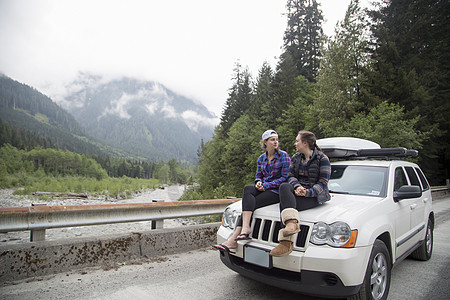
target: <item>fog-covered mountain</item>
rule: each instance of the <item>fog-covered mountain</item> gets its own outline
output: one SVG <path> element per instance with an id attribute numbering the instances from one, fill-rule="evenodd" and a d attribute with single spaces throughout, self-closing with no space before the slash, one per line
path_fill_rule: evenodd
<path id="1" fill-rule="evenodd" d="M 174 158 L 180 161 L 196 162 L 197 157 L 197 150 L 202 140 L 207 141 L 212 137 L 216 120 L 215 116 L 207 110 L 205 106 L 183 96 L 176 94 L 157 82 L 145 81 L 129 78 L 106 80 L 100 76 L 89 74 L 80 74 L 79 78 L 66 86 L 66 95 L 58 100 L 59 104 L 72 114 L 79 123 L 86 129 L 87 133 L 115 147 L 121 148 L 133 155 L 142 157 L 157 161 Z"/>

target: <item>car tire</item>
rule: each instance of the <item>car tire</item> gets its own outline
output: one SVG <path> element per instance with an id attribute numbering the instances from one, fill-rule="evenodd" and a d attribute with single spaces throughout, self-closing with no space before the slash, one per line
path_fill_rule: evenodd
<path id="1" fill-rule="evenodd" d="M 430 259 L 432 254 L 433 248 L 433 225 L 430 219 L 429 218 L 427 226 L 425 239 L 420 247 L 416 249 L 412 254 L 411 252 L 411 257 L 418 260 L 426 261 Z"/>
<path id="2" fill-rule="evenodd" d="M 375 300 L 383 300 L 387 299 L 390 286 L 392 264 L 389 252 L 385 244 L 380 240 L 376 240 L 373 246 L 369 261 L 367 267 L 364 280 L 359 293 L 349 298 L 349 299 L 354 300 L 366 299 Z"/>

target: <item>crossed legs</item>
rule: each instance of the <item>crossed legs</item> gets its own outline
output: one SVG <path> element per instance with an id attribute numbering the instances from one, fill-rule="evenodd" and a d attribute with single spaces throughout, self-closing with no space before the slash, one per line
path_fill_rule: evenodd
<path id="1" fill-rule="evenodd" d="M 241 216 L 237 222 L 236 227 L 234 231 L 227 241 L 221 244 L 213 246 L 222 250 L 226 250 L 225 246 L 229 249 L 236 249 L 238 244 L 237 243 L 238 240 L 247 240 L 252 238 L 250 237 L 251 231 L 251 224 L 250 226 L 252 215 L 254 210 L 258 208 L 277 203 L 279 202 L 279 195 L 271 191 L 266 191 L 262 192 L 257 190 L 254 185 L 247 185 L 244 189 L 243 197 L 242 202 L 242 209 L 243 211 Z"/>

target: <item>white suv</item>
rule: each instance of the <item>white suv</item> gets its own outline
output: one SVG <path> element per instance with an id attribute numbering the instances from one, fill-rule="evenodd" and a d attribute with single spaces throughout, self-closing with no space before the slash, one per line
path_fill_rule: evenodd
<path id="1" fill-rule="evenodd" d="M 370 141 L 353 138 L 328 138 L 316 142 L 331 159 L 332 171 L 329 185 L 331 200 L 315 208 L 299 212 L 301 231 L 296 235 L 293 253 L 284 257 L 273 257 L 268 254 L 278 243 L 278 232 L 281 227 L 279 205 L 275 204 L 258 209 L 253 214 L 251 240 L 239 242 L 236 251 L 230 252 L 220 251 L 220 258 L 226 266 L 242 275 L 267 284 L 305 294 L 326 297 L 351 297 L 355 299 L 386 299 L 389 291 L 392 267 L 410 255 L 416 259 L 427 260 L 431 257 L 433 245 L 434 214 L 432 210 L 432 200 L 430 187 L 423 173 L 416 164 L 401 159 L 417 155 L 417 151 L 400 148 L 383 148 Z M 217 242 L 221 243 L 228 239 L 234 229 L 237 217 L 241 212 L 241 201 L 231 205 L 225 210 L 222 223 L 217 234 Z M 336 162 L 333 158 L 340 158 Z"/>

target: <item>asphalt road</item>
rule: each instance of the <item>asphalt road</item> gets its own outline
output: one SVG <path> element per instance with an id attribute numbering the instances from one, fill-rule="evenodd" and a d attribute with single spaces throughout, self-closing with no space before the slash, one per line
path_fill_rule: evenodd
<path id="1" fill-rule="evenodd" d="M 119 264 L 117 268 L 106 270 L 100 268 L 83 270 L 43 277 L 37 279 L 20 281 L 0 287 L 0 299 L 138 299 L 319 299 L 296 294 L 275 288 L 247 279 L 228 269 L 221 263 L 218 252 L 210 249 L 204 249 L 178 255 L 156 258 L 150 261 L 124 264 Z M 434 201 L 437 223 L 434 233 L 434 248 L 432 258 L 426 262 L 407 259 L 393 269 L 389 300 L 450 299 L 450 212 L 450 198 L 440 200 Z"/>

